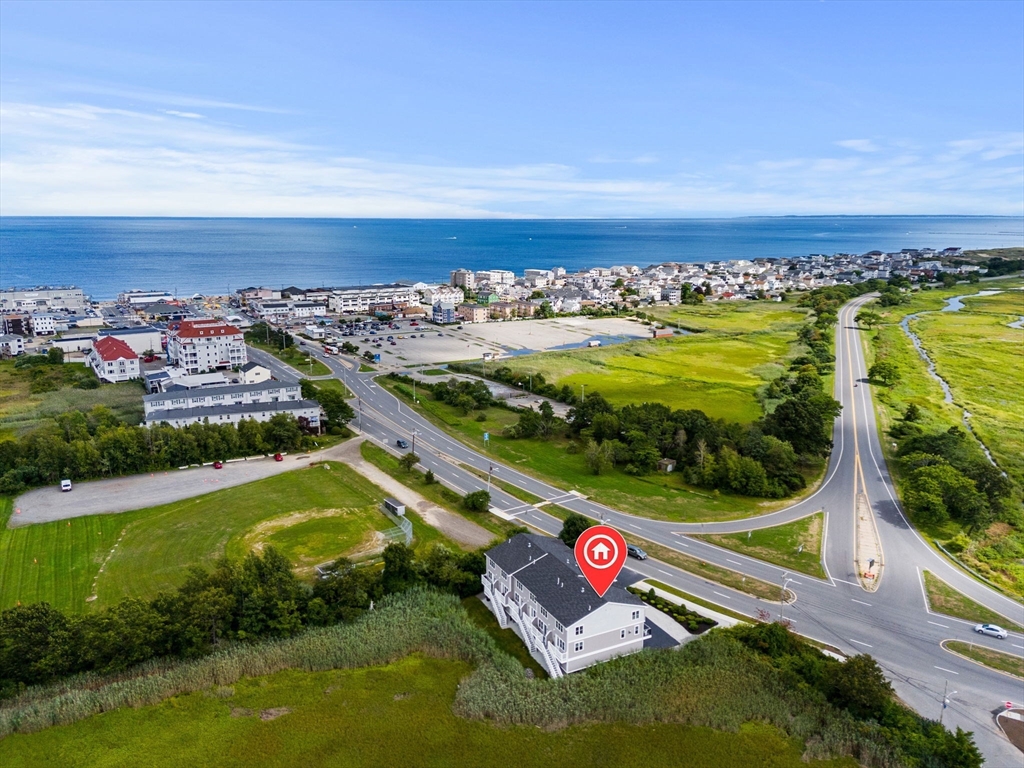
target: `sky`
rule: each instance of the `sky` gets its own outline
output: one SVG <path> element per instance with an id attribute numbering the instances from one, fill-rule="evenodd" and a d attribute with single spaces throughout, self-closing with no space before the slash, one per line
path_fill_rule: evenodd
<path id="1" fill-rule="evenodd" d="M 570 3 L 176 3 L 0 2 L 0 215 L 316 216 L 321 217 L 665 217 L 840 214 L 1024 214 L 1024 2 Z"/>

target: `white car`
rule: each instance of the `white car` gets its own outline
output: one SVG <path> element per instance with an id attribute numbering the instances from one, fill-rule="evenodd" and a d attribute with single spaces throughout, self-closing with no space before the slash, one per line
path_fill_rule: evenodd
<path id="1" fill-rule="evenodd" d="M 974 627 L 974 631 L 978 633 L 1002 639 L 1006 639 L 1008 635 L 1008 631 L 994 624 L 979 624 Z"/>
<path id="2" fill-rule="evenodd" d="M 62 492 L 68 492 L 72 490 L 72 484 L 69 478 L 61 480 L 60 487 Z"/>

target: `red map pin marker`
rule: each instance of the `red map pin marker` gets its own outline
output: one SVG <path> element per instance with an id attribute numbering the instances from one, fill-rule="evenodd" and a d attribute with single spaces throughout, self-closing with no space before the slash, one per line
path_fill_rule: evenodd
<path id="1" fill-rule="evenodd" d="M 613 528 L 603 525 L 597 525 L 589 528 L 580 535 L 575 545 L 574 552 L 578 564 L 587 581 L 600 597 L 604 595 L 620 573 L 627 556 L 626 543 L 622 535 Z"/>

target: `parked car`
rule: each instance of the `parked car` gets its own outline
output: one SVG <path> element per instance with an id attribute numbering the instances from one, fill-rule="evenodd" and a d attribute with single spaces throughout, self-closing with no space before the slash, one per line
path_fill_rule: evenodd
<path id="1" fill-rule="evenodd" d="M 397 446 L 402 449 L 409 449 L 409 444 L 406 440 L 399 439 L 395 441 Z"/>
<path id="2" fill-rule="evenodd" d="M 283 460 L 284 456 L 280 453 L 276 453 L 274 456 L 274 460 L 278 462 L 284 461 Z"/>
<path id="3" fill-rule="evenodd" d="M 979 624 L 974 627 L 975 632 L 1000 639 L 1006 639 L 1008 635 L 1008 631 L 994 624 Z"/>
<path id="4" fill-rule="evenodd" d="M 635 558 L 639 560 L 646 560 L 648 556 L 646 552 L 637 546 L 635 545 L 627 545 L 627 551 L 628 555 Z"/>
<path id="5" fill-rule="evenodd" d="M 68 492 L 72 490 L 72 484 L 69 478 L 61 480 L 60 487 L 62 492 Z"/>
<path id="6" fill-rule="evenodd" d="M 213 464 L 213 468 L 218 470 L 223 468 L 223 463 L 220 461 L 215 461 Z"/>

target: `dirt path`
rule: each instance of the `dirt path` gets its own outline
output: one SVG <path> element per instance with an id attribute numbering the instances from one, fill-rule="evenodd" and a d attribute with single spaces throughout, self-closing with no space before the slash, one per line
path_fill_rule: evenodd
<path id="1" fill-rule="evenodd" d="M 343 462 L 410 508 L 415 510 L 426 523 L 436 528 L 449 538 L 467 547 L 475 548 L 487 545 L 495 538 L 493 534 L 477 524 L 461 516 L 441 508 L 418 493 L 402 484 L 363 458 L 359 449 L 364 438 L 358 438 L 349 441 L 335 449 L 336 453 L 331 458 Z"/>

